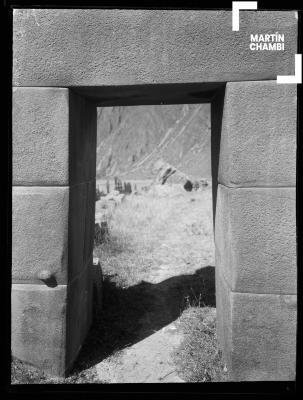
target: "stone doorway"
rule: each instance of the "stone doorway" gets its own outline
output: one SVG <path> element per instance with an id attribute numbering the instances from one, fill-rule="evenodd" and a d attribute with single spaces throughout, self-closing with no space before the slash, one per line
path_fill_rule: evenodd
<path id="1" fill-rule="evenodd" d="M 268 28 L 274 32 L 283 27 L 287 41 L 283 55 L 262 53 L 257 58 L 247 45 L 245 36 L 231 31 L 231 11 L 140 10 L 14 10 L 13 157 L 13 222 L 12 349 L 15 356 L 54 374 L 63 375 L 73 362 L 85 337 L 90 322 L 91 287 L 88 272 L 92 254 L 95 184 L 95 160 L 90 156 L 95 149 L 96 107 L 103 105 L 212 102 L 212 170 L 216 244 L 218 336 L 234 380 L 294 380 L 296 351 L 296 232 L 295 228 L 296 118 L 296 85 L 277 85 L 276 76 L 293 74 L 293 56 L 297 50 L 297 12 L 243 12 L 241 23 L 247 31 L 258 32 Z M 131 27 L 128 35 L 118 27 Z M 213 52 L 214 42 L 208 38 L 213 37 L 218 48 Z"/>

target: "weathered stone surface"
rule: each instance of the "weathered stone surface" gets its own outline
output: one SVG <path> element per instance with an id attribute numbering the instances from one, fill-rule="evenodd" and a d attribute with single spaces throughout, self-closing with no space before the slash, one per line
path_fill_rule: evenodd
<path id="1" fill-rule="evenodd" d="M 91 103 L 71 90 L 59 88 L 13 88 L 13 185 L 65 185 L 88 181 L 95 179 L 96 171 L 96 107 Z"/>
<path id="2" fill-rule="evenodd" d="M 87 265 L 92 256 L 93 252 L 94 240 L 95 213 L 95 190 L 96 184 L 94 179 L 90 182 L 86 183 L 87 196 L 86 197 L 86 206 L 85 229 L 84 250 L 84 254 L 83 265 Z"/>
<path id="3" fill-rule="evenodd" d="M 13 278 L 16 282 L 37 280 L 44 285 L 13 285 L 13 327 L 12 348 L 15 356 L 60 376 L 75 360 L 90 324 L 92 296 L 89 260 L 92 252 L 95 166 L 96 107 L 78 94 L 83 93 L 99 104 L 124 100 L 140 104 L 158 98 L 160 91 L 169 90 L 168 100 L 175 96 L 174 86 L 178 86 L 179 99 L 183 89 L 190 100 L 194 97 L 210 101 L 219 82 L 227 82 L 222 130 L 219 181 L 228 186 L 295 186 L 296 118 L 296 86 L 277 85 L 266 80 L 294 73 L 294 55 L 297 51 L 297 12 L 241 11 L 240 32 L 231 31 L 231 11 L 109 10 L 45 10 L 15 9 L 14 14 L 14 37 L 13 78 L 15 86 L 41 86 L 45 88 L 19 88 L 13 92 L 13 181 L 15 185 L 32 185 L 32 188 L 14 187 L 13 222 Z M 293 380 L 295 375 L 296 296 L 288 294 L 295 292 L 295 204 L 294 189 L 225 189 L 219 187 L 216 237 L 218 256 L 217 290 L 218 316 L 218 333 L 233 380 Z M 253 52 L 249 50 L 249 37 L 242 32 L 262 32 L 279 32 L 285 35 L 285 52 Z M 212 120 L 216 132 L 220 132 L 221 92 Z M 217 169 L 219 133 L 214 140 L 213 174 Z M 52 187 L 38 188 L 34 185 L 71 185 L 71 189 Z M 66 282 L 68 247 L 69 287 L 55 285 Z M 45 86 L 73 87 L 75 89 L 50 89 Z"/>
<path id="4" fill-rule="evenodd" d="M 231 313 L 230 289 L 221 276 L 221 271 L 216 268 L 215 277 L 216 303 L 216 331 L 219 347 L 222 349 L 225 363 L 230 367 L 231 365 L 232 338 Z"/>
<path id="5" fill-rule="evenodd" d="M 223 87 L 217 91 L 213 98 L 211 105 L 211 164 L 212 186 L 213 214 L 213 225 L 215 225 L 216 211 L 217 197 L 218 179 L 218 175 L 220 154 L 220 150 L 221 132 L 224 103 L 225 87 Z"/>
<path id="6" fill-rule="evenodd" d="M 11 338 L 12 352 L 13 356 L 21 360 L 31 364 L 50 374 L 62 376 L 65 370 L 66 334 L 66 286 L 58 286 L 54 288 L 49 288 L 44 285 L 18 284 L 12 284 L 12 334 Z"/>
<path id="7" fill-rule="evenodd" d="M 220 344 L 223 345 L 223 350 L 228 369 L 231 375 L 230 379 L 234 381 L 290 381 L 295 380 L 296 362 L 296 321 L 297 317 L 296 306 L 296 295 L 256 294 L 231 292 L 227 284 L 220 274 L 217 278 L 217 289 L 224 300 L 224 309 L 221 305 L 217 310 L 219 320 L 225 323 L 219 323 L 218 327 Z M 224 312 L 227 306 L 228 313 Z"/>
<path id="8" fill-rule="evenodd" d="M 69 121 L 70 147 L 69 168 L 70 178 L 69 183 L 73 184 L 95 180 L 96 174 L 96 152 L 97 110 L 94 104 L 70 90 L 69 97 Z"/>
<path id="9" fill-rule="evenodd" d="M 115 10 L 27 9 L 14 9 L 13 50 L 13 80 L 15 86 L 87 86 L 193 82 L 212 82 L 275 79 L 277 75 L 288 75 L 294 73 L 294 55 L 297 51 L 297 12 L 291 11 L 241 11 L 239 32 L 232 31 L 232 11 L 174 10 Z M 284 33 L 285 37 L 285 48 L 284 52 L 274 51 L 251 51 L 249 47 L 249 35 L 242 32 L 264 33 L 264 31 Z"/>
<path id="10" fill-rule="evenodd" d="M 84 340 L 90 327 L 92 319 L 92 298 L 93 292 L 91 271 L 90 270 L 92 262 L 92 256 L 89 264 L 84 267 L 82 272 L 68 285 L 67 292 L 67 296 L 68 300 L 67 307 L 66 334 L 66 369 L 68 370 L 72 365 L 78 355 Z"/>
<path id="11" fill-rule="evenodd" d="M 26 280 L 37 280 L 41 271 L 49 271 L 58 284 L 66 283 L 67 273 L 68 251 L 68 225 L 69 203 L 69 187 L 13 187 L 12 222 L 12 277 L 15 282 Z"/>
<path id="12" fill-rule="evenodd" d="M 229 186 L 295 186 L 296 180 L 296 124 L 297 104 L 296 85 L 278 85 L 275 81 L 263 82 L 228 82 L 226 86 L 221 138 L 219 169 L 219 182 Z"/>
<path id="13" fill-rule="evenodd" d="M 276 293 L 293 294 L 297 291 L 296 268 L 296 219 L 295 188 L 229 188 L 219 185 L 218 192 L 215 233 L 216 255 L 216 268 L 224 275 L 233 291 L 259 293 Z"/>
<path id="14" fill-rule="evenodd" d="M 66 283 L 78 275 L 87 264 L 92 255 L 93 249 L 94 227 L 94 193 L 95 182 L 79 184 L 68 187 L 13 187 L 13 225 L 12 242 L 13 278 L 15 282 L 44 280 L 54 278 L 58 284 Z M 46 274 L 50 275 L 45 278 Z"/>
<path id="15" fill-rule="evenodd" d="M 69 281 L 73 280 L 78 274 L 80 274 L 85 264 L 84 247 L 85 243 L 86 227 L 87 195 L 87 186 L 86 182 L 81 184 L 73 185 L 69 187 L 70 194 L 69 207 L 69 245 L 68 250 L 69 254 L 68 259 L 69 264 L 68 277 Z"/>
<path id="16" fill-rule="evenodd" d="M 13 109 L 12 128 L 13 150 L 13 184 L 32 184 L 41 185 L 53 184 L 60 185 L 67 184 L 68 180 L 68 99 L 68 89 L 56 88 L 13 88 Z"/>

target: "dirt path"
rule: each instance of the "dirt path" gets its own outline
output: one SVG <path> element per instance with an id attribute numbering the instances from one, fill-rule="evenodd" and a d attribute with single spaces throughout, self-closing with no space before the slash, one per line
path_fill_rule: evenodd
<path id="1" fill-rule="evenodd" d="M 124 349 L 102 360 L 96 367 L 99 378 L 109 382 L 175 382 L 182 381 L 176 373 L 171 355 L 182 339 L 178 326 L 178 318 L 187 305 L 203 303 L 209 305 L 214 301 L 214 252 L 211 205 L 211 189 L 198 192 L 185 192 L 163 196 L 151 195 L 144 204 L 146 208 L 144 215 L 148 217 L 149 209 L 157 207 L 158 214 L 151 214 L 150 220 L 138 225 L 129 223 L 127 233 L 136 240 L 133 242 L 134 252 L 129 260 L 122 252 L 113 258 L 104 266 L 106 275 L 112 267 L 119 276 L 119 261 L 123 257 L 132 277 L 132 285 L 128 282 L 127 292 L 137 295 L 132 297 L 138 299 L 138 295 L 142 297 L 142 310 L 136 314 L 136 335 L 132 337 L 132 344 Z M 138 207 L 133 203 L 134 211 L 126 209 L 131 205 L 124 205 L 119 212 L 132 214 L 139 208 L 144 200 L 140 199 Z M 139 306 L 131 301 L 127 308 Z M 125 215 L 120 214 L 120 223 Z M 136 202 L 131 197 L 128 202 Z"/>

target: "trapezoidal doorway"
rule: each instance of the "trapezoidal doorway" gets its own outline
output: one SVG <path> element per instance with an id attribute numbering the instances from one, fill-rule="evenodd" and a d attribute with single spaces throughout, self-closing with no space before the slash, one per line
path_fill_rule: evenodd
<path id="1" fill-rule="evenodd" d="M 13 133 L 12 352 L 15 357 L 52 374 L 63 376 L 74 363 L 86 336 L 92 319 L 93 287 L 92 276 L 96 183 L 96 151 L 97 107 L 142 105 L 211 103 L 213 212 L 215 229 L 217 334 L 231 380 L 295 380 L 296 352 L 296 244 L 295 213 L 296 157 L 296 85 L 277 85 L 276 75 L 294 75 L 293 57 L 297 50 L 298 14 L 293 11 L 244 11 L 241 16 L 242 33 L 231 30 L 232 12 L 219 10 L 72 10 L 14 10 Z M 281 28 L 286 39 L 284 53 L 252 52 L 246 40 L 249 32 L 276 31 Z"/>

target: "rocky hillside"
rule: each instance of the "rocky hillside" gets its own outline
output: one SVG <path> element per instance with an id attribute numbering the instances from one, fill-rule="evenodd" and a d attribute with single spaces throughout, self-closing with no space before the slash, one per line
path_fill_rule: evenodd
<path id="1" fill-rule="evenodd" d="M 118 176 L 124 179 L 146 179 L 153 178 L 153 166 L 157 160 L 161 159 L 171 164 L 186 174 L 198 178 L 207 178 L 211 177 L 210 160 L 210 104 L 193 104 L 191 105 L 164 105 L 121 107 L 106 107 L 98 109 L 97 154 L 97 178 L 110 178 Z"/>

